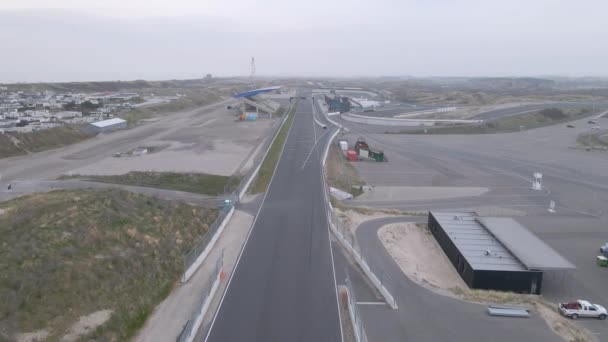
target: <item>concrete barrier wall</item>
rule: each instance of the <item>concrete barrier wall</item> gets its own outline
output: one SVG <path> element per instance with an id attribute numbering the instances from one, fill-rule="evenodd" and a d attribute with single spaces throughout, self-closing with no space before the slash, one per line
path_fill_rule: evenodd
<path id="1" fill-rule="evenodd" d="M 338 128 L 331 136 L 325 148 L 322 158 L 322 164 L 321 173 L 323 181 L 324 193 L 324 197 L 327 213 L 329 227 L 338 240 L 353 257 L 356 263 L 360 266 L 364 273 L 384 298 L 387 304 L 393 309 L 397 309 L 397 304 L 394 298 L 378 278 L 373 272 L 365 260 L 357 250 L 351 245 L 340 231 L 336 225 L 339 221 L 333 210 L 329 196 L 329 190 L 327 176 L 325 172 L 325 166 L 329 151 L 330 146 L 340 130 Z M 339 123 L 338 127 L 342 127 Z"/>
<path id="2" fill-rule="evenodd" d="M 235 210 L 233 206 L 224 218 L 220 225 L 220 226 L 214 234 L 212 238 L 203 251 L 197 258 L 195 262 L 189 267 L 185 271 L 182 276 L 182 282 L 187 282 L 194 274 L 202 264 L 210 253 L 225 228 L 229 222 Z"/>
<path id="3" fill-rule="evenodd" d="M 437 123 L 453 123 L 474 124 L 484 122 L 481 120 L 450 120 L 440 119 L 436 120 L 428 119 L 409 119 L 387 118 L 373 117 L 354 114 L 346 113 L 341 114 L 341 118 L 347 121 L 351 122 L 374 125 L 393 126 L 406 126 L 410 127 L 415 126 L 433 126 Z"/>

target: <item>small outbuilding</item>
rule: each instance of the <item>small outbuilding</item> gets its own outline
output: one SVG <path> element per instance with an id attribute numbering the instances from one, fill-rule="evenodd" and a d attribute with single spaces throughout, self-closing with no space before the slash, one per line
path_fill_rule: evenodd
<path id="1" fill-rule="evenodd" d="M 120 129 L 124 129 L 127 128 L 127 121 L 123 119 L 119 118 L 115 118 L 91 123 L 89 128 L 94 132 L 98 133 L 112 131 Z"/>
<path id="2" fill-rule="evenodd" d="M 480 217 L 476 214 L 471 212 L 429 212 L 428 227 L 431 232 L 462 278 L 470 288 L 499 290 L 520 293 L 541 294 L 543 271 L 552 270 L 566 270 L 575 268 L 572 264 L 527 229 L 513 219 L 504 217 Z"/>

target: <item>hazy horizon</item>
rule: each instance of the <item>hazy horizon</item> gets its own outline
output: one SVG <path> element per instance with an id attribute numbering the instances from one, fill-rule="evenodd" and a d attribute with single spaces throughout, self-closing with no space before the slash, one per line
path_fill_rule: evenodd
<path id="1" fill-rule="evenodd" d="M 92 0 L 86 1 L 56 0 L 52 7 L 43 0 L 5 0 L 0 5 L 0 37 L 3 47 L 0 56 L 0 83 L 27 82 L 96 81 L 145 79 L 150 80 L 200 78 L 208 73 L 222 77 L 249 75 L 250 57 L 255 56 L 258 77 L 370 77 L 393 76 L 432 77 L 540 77 L 544 75 L 572 77 L 608 77 L 608 45 L 601 43 L 608 34 L 608 27 L 602 23 L 602 13 L 608 12 L 608 3 L 592 0 L 564 4 L 546 0 L 528 2 L 520 0 L 497 4 L 468 0 L 456 3 L 439 1 L 428 2 L 383 0 L 372 3 L 359 0 L 326 3 L 314 0 L 301 5 L 272 0 L 257 2 L 234 0 L 230 5 L 214 0 L 201 4 L 192 0 L 177 0 L 170 3 L 161 0 L 141 1 Z"/>

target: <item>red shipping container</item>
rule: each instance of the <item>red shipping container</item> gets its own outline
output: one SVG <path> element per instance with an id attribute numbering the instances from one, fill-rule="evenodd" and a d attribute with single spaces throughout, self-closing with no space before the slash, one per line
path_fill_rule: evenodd
<path id="1" fill-rule="evenodd" d="M 348 150 L 347 153 L 347 160 L 352 161 L 356 161 L 358 160 L 358 156 L 356 152 L 353 150 Z"/>

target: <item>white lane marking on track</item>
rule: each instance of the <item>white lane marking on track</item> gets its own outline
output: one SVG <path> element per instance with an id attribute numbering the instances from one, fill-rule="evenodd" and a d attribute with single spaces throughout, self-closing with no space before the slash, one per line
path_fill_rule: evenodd
<path id="1" fill-rule="evenodd" d="M 317 143 L 330 131 L 325 131 L 317 140 L 312 147 L 304 163 L 301 168 L 303 169 L 306 165 L 312 153 L 317 145 Z"/>
<path id="2" fill-rule="evenodd" d="M 322 163 L 320 169 L 320 174 L 323 185 L 322 189 L 323 193 L 324 204 L 326 215 L 327 225 L 328 239 L 328 243 L 330 251 L 334 284 L 336 299 L 337 310 L 340 329 L 341 341 L 344 342 L 344 335 L 341 316 L 340 308 L 339 295 L 338 293 L 336 276 L 334 259 L 331 239 L 331 235 L 329 223 L 330 218 L 327 216 L 328 210 L 328 203 L 329 201 L 327 189 L 327 185 L 324 180 L 323 173 L 324 175 L 323 165 Z M 332 139 L 331 138 L 327 144 L 331 144 Z M 323 158 L 324 159 L 328 156 L 325 154 Z"/>

